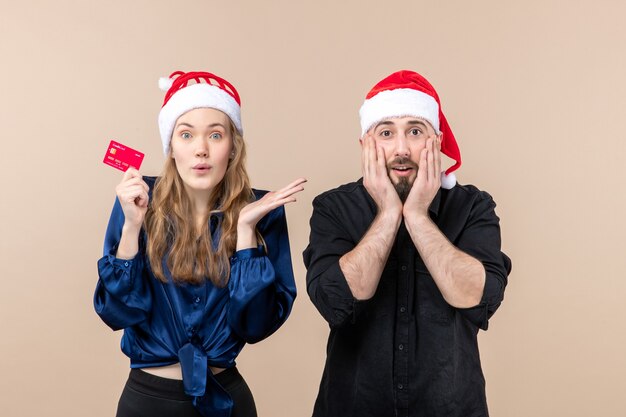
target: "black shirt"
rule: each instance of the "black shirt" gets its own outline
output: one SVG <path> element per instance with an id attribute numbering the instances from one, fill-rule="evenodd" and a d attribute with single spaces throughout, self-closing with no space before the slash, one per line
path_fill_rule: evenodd
<path id="1" fill-rule="evenodd" d="M 488 415 L 485 393 L 485 383 L 481 368 L 477 342 L 478 329 L 487 329 L 489 319 L 500 305 L 511 267 L 510 259 L 501 251 L 499 219 L 495 213 L 495 204 L 490 195 L 470 185 L 457 185 L 450 190 L 441 189 L 432 202 L 429 212 L 431 219 L 456 247 L 482 262 L 486 271 L 486 280 L 482 300 L 478 306 L 467 309 L 454 308 L 445 301 L 414 245 L 405 227 L 401 224 L 375 294 L 370 300 L 361 301 L 354 299 L 339 265 L 339 258 L 354 248 L 367 231 L 378 211 L 375 204 L 360 180 L 324 193 L 314 199 L 309 245 L 304 252 L 304 261 L 307 268 L 307 291 L 314 304 L 330 325 L 326 364 L 314 410 L 313 417 L 383 417 L 402 416 L 409 417 L 444 416 L 473 417 Z"/>

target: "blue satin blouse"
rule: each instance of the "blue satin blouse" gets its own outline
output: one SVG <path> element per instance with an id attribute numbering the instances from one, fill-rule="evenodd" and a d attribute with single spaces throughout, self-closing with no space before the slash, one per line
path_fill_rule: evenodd
<path id="1" fill-rule="evenodd" d="M 266 242 L 267 254 L 261 246 L 235 252 L 230 261 L 231 271 L 228 285 L 223 288 L 215 287 L 209 280 L 200 285 L 174 283 L 164 261 L 164 272 L 169 282 L 163 283 L 153 275 L 145 250 L 145 234 L 141 235 L 139 252 L 131 261 L 115 258 L 125 218 L 120 203 L 116 198 L 105 236 L 104 255 L 98 262 L 99 277 L 94 296 L 95 311 L 112 330 L 124 329 L 121 345 L 122 351 L 130 358 L 131 368 L 142 368 L 170 365 L 180 361 L 185 392 L 193 397 L 196 408 L 204 416 L 229 416 L 232 404 L 230 397 L 214 378 L 209 366 L 227 368 L 235 365 L 235 359 L 246 343 L 255 343 L 269 336 L 283 324 L 290 313 L 296 294 L 284 208 L 280 207 L 269 212 L 256 226 Z M 211 232 L 216 244 L 220 234 L 221 215 L 213 215 L 210 219 Z M 143 177 L 152 190 L 156 177 Z M 254 190 L 257 199 L 267 192 Z"/>

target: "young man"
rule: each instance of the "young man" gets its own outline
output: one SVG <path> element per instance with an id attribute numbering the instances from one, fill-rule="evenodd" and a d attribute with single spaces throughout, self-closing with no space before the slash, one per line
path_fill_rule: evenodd
<path id="1" fill-rule="evenodd" d="M 430 83 L 416 72 L 399 71 L 382 80 L 369 93 L 360 111 L 363 178 L 322 194 L 313 201 L 310 242 L 304 253 L 308 294 L 331 328 L 327 349 L 327 359 L 313 415 L 317 417 L 457 416 L 472 417 L 488 415 L 477 341 L 478 329 L 487 329 L 489 319 L 501 303 L 511 266 L 509 258 L 501 252 L 499 222 L 491 196 L 473 186 L 457 184 L 453 173 L 461 164 L 460 153 L 453 134 L 441 110 L 439 97 Z M 442 174 L 441 152 L 456 163 Z"/>

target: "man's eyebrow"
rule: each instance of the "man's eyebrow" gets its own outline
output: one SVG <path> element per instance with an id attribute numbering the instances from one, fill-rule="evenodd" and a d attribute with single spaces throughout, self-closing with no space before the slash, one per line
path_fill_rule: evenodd
<path id="1" fill-rule="evenodd" d="M 425 127 L 427 127 L 426 123 L 424 121 L 420 120 L 411 120 L 407 121 L 407 124 L 412 125 L 421 125 Z"/>
<path id="2" fill-rule="evenodd" d="M 409 125 L 420 125 L 426 128 L 428 127 L 425 121 L 418 119 L 411 119 L 413 120 L 408 120 L 407 123 Z M 378 123 L 374 126 L 374 130 L 375 129 L 382 125 L 389 126 L 393 126 L 394 122 L 389 120 L 385 120 Z"/>
<path id="3" fill-rule="evenodd" d="M 378 123 L 374 126 L 374 130 L 375 129 L 382 125 L 393 125 L 395 124 L 391 121 L 382 121 Z"/>

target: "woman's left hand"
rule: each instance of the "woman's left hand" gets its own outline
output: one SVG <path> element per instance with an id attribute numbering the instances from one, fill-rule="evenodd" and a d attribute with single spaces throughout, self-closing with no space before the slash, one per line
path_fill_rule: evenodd
<path id="1" fill-rule="evenodd" d="M 269 192 L 260 199 L 245 206 L 240 212 L 238 222 L 238 227 L 249 227 L 254 228 L 259 220 L 272 210 L 280 206 L 296 201 L 295 194 L 304 190 L 303 184 L 307 181 L 305 178 L 299 178 L 285 187 L 279 190 Z"/>

